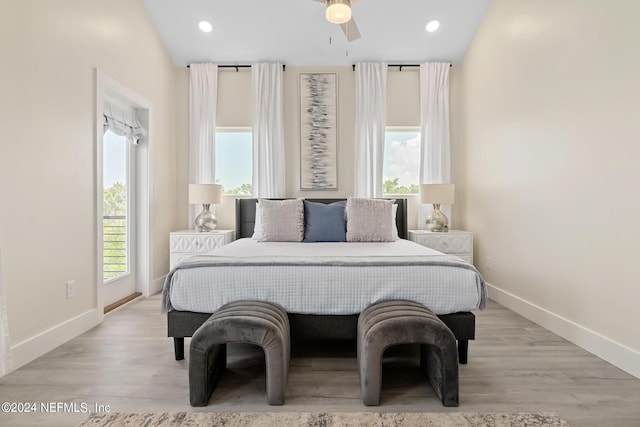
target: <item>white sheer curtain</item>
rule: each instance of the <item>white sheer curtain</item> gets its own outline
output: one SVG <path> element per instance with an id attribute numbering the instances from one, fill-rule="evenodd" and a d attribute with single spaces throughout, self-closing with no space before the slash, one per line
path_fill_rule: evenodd
<path id="1" fill-rule="evenodd" d="M 355 131 L 355 168 L 354 195 L 360 197 L 382 197 L 382 190 L 383 157 L 386 119 L 386 97 L 387 63 L 358 63 L 355 68 L 356 100 Z"/>
<path id="2" fill-rule="evenodd" d="M 283 66 L 279 63 L 258 63 L 252 65 L 253 115 L 253 196 L 260 198 L 277 198 L 285 196 L 285 158 L 283 108 Z"/>
<path id="3" fill-rule="evenodd" d="M 0 252 L 0 378 L 9 372 L 11 368 L 11 352 L 9 334 L 6 302 L 4 290 L 2 263 L 2 258 Z"/>
<path id="4" fill-rule="evenodd" d="M 420 93 L 421 115 L 421 150 L 420 173 L 420 183 L 450 183 L 450 144 L 449 121 L 449 77 L 450 63 L 426 63 L 420 65 Z M 429 205 L 419 216 L 418 220 L 421 225 L 433 208 Z M 443 206 L 442 210 L 451 221 L 451 211 L 450 206 Z"/>
<path id="5" fill-rule="evenodd" d="M 189 92 L 190 112 L 190 144 L 189 183 L 200 184 L 206 184 L 215 183 L 215 141 L 217 102 L 218 68 L 215 64 L 205 63 L 207 64 L 190 64 L 190 87 Z M 193 219 L 201 211 L 201 206 L 189 205 L 189 218 Z"/>

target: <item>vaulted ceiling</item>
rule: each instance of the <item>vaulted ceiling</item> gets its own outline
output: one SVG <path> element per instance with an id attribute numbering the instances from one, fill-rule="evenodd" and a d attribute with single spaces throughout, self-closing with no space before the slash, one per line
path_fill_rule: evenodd
<path id="1" fill-rule="evenodd" d="M 460 62 L 484 15 L 490 0 L 359 0 L 352 5 L 352 13 L 363 38 L 348 43 L 339 25 L 329 23 L 325 17 L 325 4 L 311 0 L 143 0 L 144 5 L 174 63 L 180 67 L 193 62 L 214 62 L 220 64 L 248 64 L 258 61 L 282 62 L 287 65 L 348 65 L 362 61 L 386 61 L 390 63 L 414 63 L 430 61 Z M 435 19 L 441 22 L 437 31 L 430 33 L 425 30 L 426 23 Z M 209 21 L 214 29 L 206 34 L 198 28 L 198 23 L 203 20 Z"/>

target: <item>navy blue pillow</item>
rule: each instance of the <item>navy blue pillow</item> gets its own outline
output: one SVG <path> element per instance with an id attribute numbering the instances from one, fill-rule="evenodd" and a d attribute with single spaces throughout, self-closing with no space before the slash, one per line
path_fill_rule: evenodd
<path id="1" fill-rule="evenodd" d="M 328 204 L 312 202 L 304 200 L 305 222 L 305 230 L 303 242 L 346 242 L 346 222 L 345 215 L 346 201 L 341 201 Z"/>

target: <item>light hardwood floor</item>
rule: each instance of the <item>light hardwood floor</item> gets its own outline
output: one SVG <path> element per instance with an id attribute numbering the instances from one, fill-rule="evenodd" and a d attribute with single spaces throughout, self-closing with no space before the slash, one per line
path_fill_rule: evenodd
<path id="1" fill-rule="evenodd" d="M 109 405 L 112 412 L 209 411 L 298 411 L 313 412 L 336 411 L 366 411 L 555 412 L 575 426 L 640 426 L 640 381 L 574 345 L 493 302 L 483 312 L 477 312 L 477 338 L 469 346 L 469 364 L 460 366 L 460 407 L 444 409 L 420 373 L 413 347 L 397 349 L 386 359 L 383 372 L 382 406 L 366 407 L 361 403 L 354 343 L 321 343 L 294 346 L 285 406 L 266 405 L 264 365 L 260 351 L 252 346 L 230 345 L 228 369 L 213 395 L 209 407 L 193 409 L 189 405 L 187 368 L 188 360 L 174 361 L 172 341 L 166 337 L 166 317 L 160 314 L 160 299 L 157 295 L 147 299 L 139 299 L 108 315 L 104 323 L 20 369 L 0 379 L 0 402 L 69 402 Z M 88 416 L 82 413 L 39 413 L 33 414 L 0 414 L 0 426 L 73 426 Z"/>

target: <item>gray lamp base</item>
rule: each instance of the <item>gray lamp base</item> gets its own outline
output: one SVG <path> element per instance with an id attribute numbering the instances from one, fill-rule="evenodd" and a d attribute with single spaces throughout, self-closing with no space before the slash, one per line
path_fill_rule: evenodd
<path id="1" fill-rule="evenodd" d="M 217 225 L 217 221 L 214 215 L 209 210 L 211 204 L 203 204 L 203 209 L 201 213 L 196 217 L 194 222 L 196 229 L 200 232 L 209 232 L 214 231 Z"/>
<path id="2" fill-rule="evenodd" d="M 440 209 L 440 204 L 433 204 L 433 210 L 429 216 L 426 221 L 426 230 L 434 232 L 448 232 L 448 219 Z"/>

